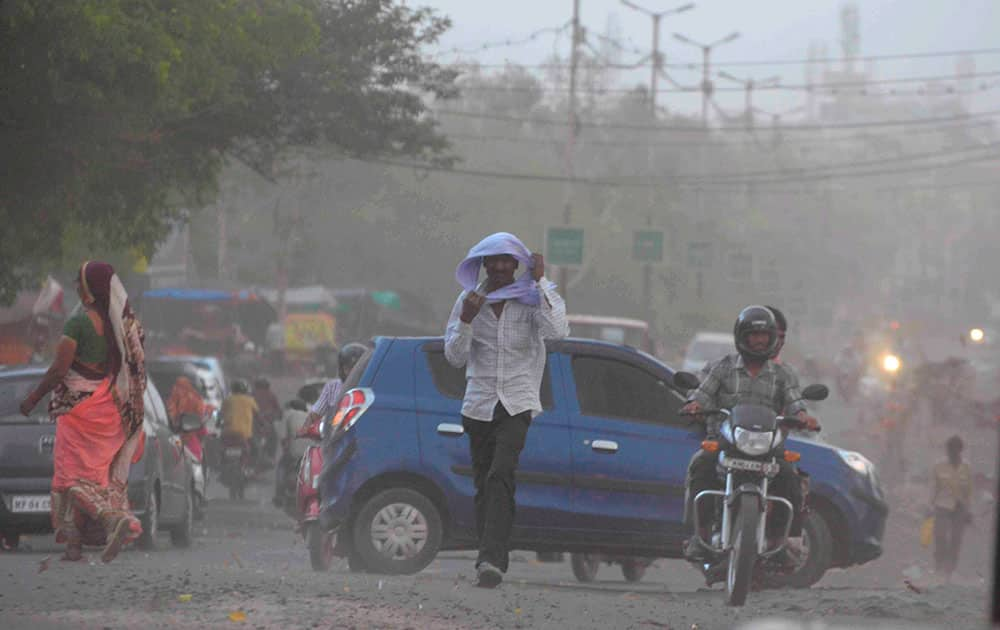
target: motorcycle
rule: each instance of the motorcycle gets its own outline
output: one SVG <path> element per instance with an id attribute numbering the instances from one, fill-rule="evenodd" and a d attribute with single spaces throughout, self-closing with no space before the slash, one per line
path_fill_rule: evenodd
<path id="1" fill-rule="evenodd" d="M 233 500 L 245 498 L 245 489 L 252 472 L 251 465 L 249 443 L 241 437 L 225 433 L 222 437 L 222 444 L 220 478 L 221 483 L 228 488 L 229 498 Z"/>
<path id="2" fill-rule="evenodd" d="M 311 567 L 317 571 L 327 571 L 332 564 L 336 545 L 336 532 L 322 528 L 320 521 L 320 507 L 319 478 L 323 465 L 321 422 L 313 422 L 303 426 L 296 434 L 296 439 L 307 439 L 312 441 L 302 457 L 296 481 L 296 517 L 298 521 L 296 529 L 303 537 L 309 550 Z"/>
<path id="3" fill-rule="evenodd" d="M 698 507 L 702 501 L 714 501 L 716 515 L 711 526 L 710 540 L 696 539 L 709 557 L 700 567 L 709 585 L 725 578 L 728 604 L 741 607 L 745 602 L 757 570 L 759 579 L 770 570 L 768 561 L 786 548 L 794 515 L 792 504 L 785 498 L 769 494 L 769 483 L 779 472 L 778 456 L 791 463 L 799 460 L 800 454 L 784 449 L 785 430 L 805 428 L 798 418 L 777 415 L 767 406 L 740 403 L 729 410 L 703 410 L 697 414 L 683 415 L 717 415 L 722 417 L 718 439 L 708 439 L 702 442 L 702 449 L 710 453 L 718 453 L 718 468 L 725 480 L 725 490 L 702 490 L 693 499 L 694 532 L 702 532 Z M 783 533 L 776 539 L 767 537 L 767 523 L 777 509 L 787 510 Z M 826 399 L 829 393 L 827 386 L 817 384 L 806 387 L 801 393 L 804 400 L 818 401 Z M 695 389 L 699 383 L 693 374 L 678 372 L 674 379 L 675 385 L 686 390 Z"/>

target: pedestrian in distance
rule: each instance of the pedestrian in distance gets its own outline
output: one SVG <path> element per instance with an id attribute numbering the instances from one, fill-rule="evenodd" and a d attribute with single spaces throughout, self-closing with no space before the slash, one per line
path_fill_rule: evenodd
<path id="1" fill-rule="evenodd" d="M 962 461 L 963 440 L 955 434 L 945 444 L 947 459 L 935 466 L 932 476 L 931 508 L 934 518 L 934 557 L 936 574 L 945 579 L 950 579 L 957 567 L 965 528 L 971 521 L 972 476 L 969 464 Z"/>
<path id="2" fill-rule="evenodd" d="M 139 537 L 143 529 L 128 507 L 127 484 L 130 466 L 141 458 L 144 445 L 144 393 L 146 385 L 142 328 L 129 305 L 127 294 L 111 264 L 91 261 L 83 263 L 77 275 L 77 290 L 82 308 L 67 320 L 53 361 L 41 381 L 19 406 L 25 416 L 50 392 L 49 413 L 57 428 L 53 455 L 54 471 L 51 486 L 51 518 L 57 541 L 66 545 L 64 560 L 82 560 L 82 545 L 105 545 L 100 559 L 110 563 L 125 545 Z"/>
<path id="3" fill-rule="evenodd" d="M 457 269 L 456 278 L 463 289 L 451 311 L 445 335 L 445 355 L 451 366 L 466 368 L 466 386 L 462 408 L 462 424 L 469 438 L 475 489 L 475 513 L 479 552 L 476 562 L 477 586 L 491 589 L 499 585 L 508 568 L 509 543 L 515 515 L 515 474 L 532 418 L 541 412 L 540 391 L 546 358 L 545 340 L 562 339 L 569 333 L 564 302 L 544 273 L 543 255 L 531 253 L 518 238 L 508 233 L 495 233 L 474 246 Z M 522 264 L 528 270 L 515 279 L 515 273 Z M 480 268 L 485 269 L 486 280 L 479 282 Z"/>

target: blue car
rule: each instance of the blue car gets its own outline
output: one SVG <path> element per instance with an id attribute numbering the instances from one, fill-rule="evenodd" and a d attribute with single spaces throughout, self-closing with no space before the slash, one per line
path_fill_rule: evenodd
<path id="1" fill-rule="evenodd" d="M 544 552 L 564 551 L 617 557 L 682 558 L 686 469 L 704 436 L 678 414 L 685 395 L 673 386 L 673 370 L 650 355 L 628 347 L 593 340 L 569 339 L 550 344 L 541 395 L 544 411 L 533 420 L 518 472 L 517 509 L 511 548 Z M 381 338 L 358 364 L 345 385 L 346 396 L 325 429 L 324 466 L 320 481 L 323 525 L 338 532 L 337 553 L 348 556 L 352 569 L 389 573 L 414 573 L 426 567 L 440 550 L 476 548 L 471 460 L 459 413 L 465 386 L 464 370 L 452 367 L 444 358 L 442 338 Z M 872 464 L 862 456 L 821 442 L 792 437 L 789 446 L 802 454 L 800 467 L 811 476 L 805 543 L 809 558 L 791 579 L 791 585 L 810 586 L 829 568 L 863 564 L 878 557 L 888 511 Z"/>

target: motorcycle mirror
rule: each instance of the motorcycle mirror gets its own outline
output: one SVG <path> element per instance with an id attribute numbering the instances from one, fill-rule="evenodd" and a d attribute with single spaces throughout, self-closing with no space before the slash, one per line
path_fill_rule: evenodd
<path id="1" fill-rule="evenodd" d="M 191 432 L 199 430 L 202 426 L 201 418 L 197 414 L 191 413 L 185 413 L 180 416 L 179 424 L 181 432 Z"/>
<path id="2" fill-rule="evenodd" d="M 673 384 L 680 389 L 687 390 L 696 389 L 700 384 L 698 377 L 691 373 L 680 371 L 674 374 L 673 379 Z"/>
<path id="3" fill-rule="evenodd" d="M 822 384 L 811 384 L 802 391 L 802 398 L 806 400 L 815 401 L 821 401 L 826 399 L 829 395 L 829 388 Z"/>

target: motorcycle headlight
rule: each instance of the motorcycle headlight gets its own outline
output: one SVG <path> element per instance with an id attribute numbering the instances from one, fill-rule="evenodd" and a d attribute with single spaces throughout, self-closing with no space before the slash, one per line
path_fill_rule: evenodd
<path id="1" fill-rule="evenodd" d="M 774 435 L 773 431 L 760 432 L 756 431 L 751 431 L 737 427 L 734 432 L 735 442 L 736 447 L 745 454 L 753 456 L 757 456 L 765 454 L 771 449 Z"/>
<path id="2" fill-rule="evenodd" d="M 873 465 L 866 457 L 857 452 L 849 451 L 838 449 L 836 452 L 844 462 L 846 464 L 862 476 L 867 476 L 872 471 Z"/>

